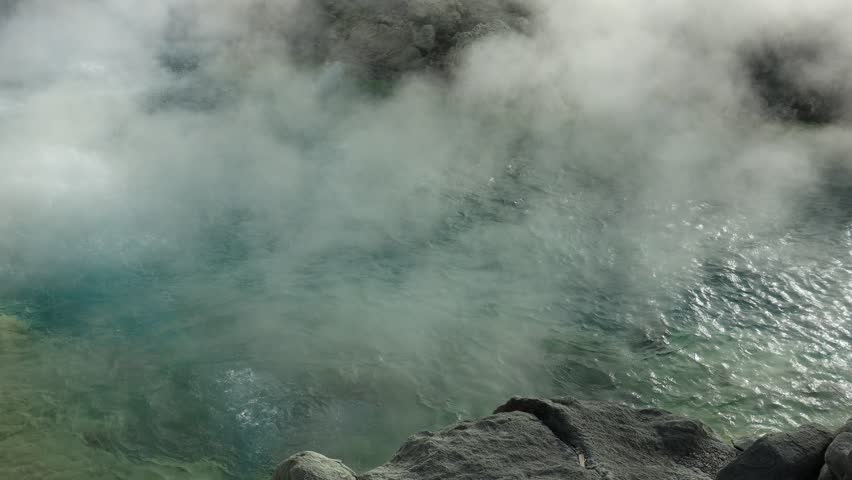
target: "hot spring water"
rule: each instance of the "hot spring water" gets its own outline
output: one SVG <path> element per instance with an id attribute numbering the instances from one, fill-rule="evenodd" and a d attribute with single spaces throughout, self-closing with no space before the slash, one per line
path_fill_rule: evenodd
<path id="1" fill-rule="evenodd" d="M 574 73 L 558 91 L 528 89 L 527 78 L 492 79 L 493 50 L 506 52 L 506 43 L 474 53 L 461 81 L 449 87 L 422 78 L 379 98 L 334 68 L 316 71 L 293 67 L 258 45 L 256 57 L 212 53 L 207 67 L 176 73 L 157 63 L 156 9 L 131 16 L 122 2 L 112 1 L 108 10 L 89 1 L 51 15 L 36 6 L 1 24 L 0 63 L 17 67 L 0 75 L 0 471 L 1 478 L 266 478 L 275 462 L 296 450 L 315 449 L 361 469 L 382 463 L 410 433 L 487 413 L 515 394 L 615 399 L 701 417 L 725 436 L 783 428 L 811 421 L 834 423 L 847 416 L 852 394 L 849 353 L 852 341 L 852 186 L 848 133 L 838 128 L 804 128 L 747 119 L 715 119 L 716 106 L 739 101 L 734 92 L 700 104 L 667 103 L 649 89 L 621 90 L 622 98 L 586 96 L 591 73 Z M 638 82 L 648 65 L 638 60 L 623 70 Z"/>

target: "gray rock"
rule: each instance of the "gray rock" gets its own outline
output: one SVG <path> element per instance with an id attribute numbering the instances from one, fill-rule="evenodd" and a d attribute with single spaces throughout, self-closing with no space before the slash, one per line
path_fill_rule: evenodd
<path id="1" fill-rule="evenodd" d="M 446 61 L 449 54 L 458 55 L 459 51 L 489 33 L 507 30 L 521 32 L 529 28 L 531 12 L 525 5 L 531 0 L 301 0 L 301 10 L 290 16 L 301 19 L 297 25 L 288 25 L 283 33 L 288 39 L 294 58 L 321 64 L 326 62 L 341 61 L 347 64 L 350 70 L 364 72 L 371 78 L 395 78 L 408 72 L 431 69 L 436 72 L 444 72 L 455 63 Z M 419 51 L 420 57 L 411 60 L 411 48 Z"/>
<path id="2" fill-rule="evenodd" d="M 826 469 L 831 476 L 825 478 L 835 478 L 838 480 L 852 480 L 852 432 L 844 431 L 836 436 L 826 451 L 825 455 Z"/>
<path id="3" fill-rule="evenodd" d="M 331 459 L 315 452 L 307 451 L 293 455 L 282 462 L 277 468 L 273 476 L 273 480 L 357 480 L 354 472 L 343 464 L 340 460 Z"/>
<path id="4" fill-rule="evenodd" d="M 434 49 L 436 45 L 436 32 L 434 26 L 430 24 L 427 24 L 415 30 L 413 41 L 416 47 L 428 52 Z"/>
<path id="5" fill-rule="evenodd" d="M 839 480 L 833 473 L 827 464 L 823 466 L 817 480 Z"/>
<path id="6" fill-rule="evenodd" d="M 735 456 L 735 451 L 718 438 L 703 423 L 656 409 L 637 410 L 612 402 L 586 402 L 567 398 L 552 400 L 514 398 L 496 410 L 495 415 L 471 422 L 464 422 L 435 433 L 422 433 L 412 436 L 388 463 L 358 477 L 363 480 L 507 479 L 526 478 L 571 480 L 576 479 L 691 480 L 709 480 L 721 466 Z"/>
<path id="7" fill-rule="evenodd" d="M 848 78 L 851 70 L 836 58 L 844 56 L 832 50 L 829 40 L 820 35 L 795 32 L 787 37 L 767 39 L 764 43 L 752 48 L 745 58 L 747 73 L 757 98 L 766 114 L 779 120 L 815 125 L 822 125 L 841 120 L 848 115 L 850 92 Z"/>
<path id="8" fill-rule="evenodd" d="M 823 456 L 832 438 L 832 433 L 824 427 L 817 425 L 805 425 L 792 432 L 771 434 L 760 438 L 718 473 L 717 480 L 756 480 L 760 479 L 795 480 L 818 478 L 823 462 Z"/>
<path id="9" fill-rule="evenodd" d="M 852 480 L 852 445 L 850 445 L 850 436 L 852 436 L 852 419 L 850 419 L 840 428 L 835 433 L 835 437 L 826 451 L 825 459 L 826 463 L 821 470 L 818 480 Z"/>
<path id="10" fill-rule="evenodd" d="M 742 437 L 734 440 L 732 443 L 735 449 L 739 451 L 744 451 L 748 449 L 752 445 L 761 437 L 757 436 L 745 436 L 747 437 Z"/>
<path id="11" fill-rule="evenodd" d="M 438 480 L 453 479 L 464 480 L 534 478 L 545 480 L 597 478 L 594 472 L 588 471 L 581 465 L 575 452 L 561 441 L 545 426 L 532 415 L 520 412 L 514 412 L 486 417 L 475 421 L 460 423 L 439 432 L 422 432 L 410 437 L 389 462 L 359 477 L 360 480 Z"/>
<path id="12" fill-rule="evenodd" d="M 446 57 L 442 60 L 445 70 L 451 70 L 458 66 L 465 51 L 476 42 L 482 39 L 498 35 L 503 35 L 512 33 L 516 31 L 505 22 L 498 20 L 493 22 L 476 24 L 473 28 L 455 34 L 451 43 L 452 45 Z"/>
<path id="13" fill-rule="evenodd" d="M 716 436 L 711 429 L 699 421 L 675 415 L 660 409 L 633 409 L 617 403 L 581 401 L 570 398 L 562 398 L 551 401 L 525 398 L 514 398 L 497 410 L 498 412 L 525 411 L 533 414 L 546 425 L 563 441 L 584 457 L 587 465 L 595 468 L 600 472 L 607 472 L 615 478 L 648 479 L 690 479 L 711 478 L 720 467 L 735 456 L 735 450 Z"/>

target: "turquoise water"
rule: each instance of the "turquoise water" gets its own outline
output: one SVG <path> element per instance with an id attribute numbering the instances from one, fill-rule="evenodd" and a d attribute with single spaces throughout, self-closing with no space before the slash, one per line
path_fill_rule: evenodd
<path id="1" fill-rule="evenodd" d="M 275 463 L 295 451 L 315 449 L 361 470 L 382 463 L 410 433 L 487 413 L 512 395 L 569 395 L 651 405 L 702 418 L 727 437 L 818 421 L 833 424 L 846 418 L 852 395 L 852 180 L 848 132 L 838 127 L 804 129 L 751 117 L 719 118 L 715 105 L 658 97 L 651 91 L 632 92 L 631 111 L 589 100 L 564 85 L 561 104 L 516 78 L 508 91 L 475 74 L 448 87 L 421 78 L 379 97 L 335 68 L 305 72 L 276 57 L 221 54 L 199 71 L 171 72 L 115 24 L 87 11 L 61 24 L 94 26 L 92 35 L 126 40 L 79 46 L 63 61 L 27 63 L 0 83 L 0 242 L 0 478 L 266 479 Z M 0 32 L 22 36 L 36 20 L 54 28 L 40 53 L 50 58 L 72 40 L 37 9 Z M 490 88 L 471 89 L 473 78 Z M 5 49 L 0 59 L 18 58 Z"/>

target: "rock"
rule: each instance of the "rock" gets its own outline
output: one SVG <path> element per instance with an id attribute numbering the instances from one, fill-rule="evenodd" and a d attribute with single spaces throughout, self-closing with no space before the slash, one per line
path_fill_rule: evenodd
<path id="1" fill-rule="evenodd" d="M 582 401 L 567 398 L 552 400 L 514 398 L 496 410 L 494 415 L 472 422 L 464 422 L 435 433 L 421 433 L 411 437 L 388 463 L 358 477 L 363 480 L 409 480 L 526 478 L 570 480 L 575 479 L 629 478 L 636 480 L 710 480 L 722 465 L 735 456 L 735 451 L 718 438 L 701 422 L 656 409 L 636 410 L 617 403 Z"/>
<path id="2" fill-rule="evenodd" d="M 277 468 L 273 476 L 273 480 L 357 480 L 354 472 L 346 466 L 339 460 L 331 459 L 315 452 L 307 451 L 293 455 L 282 462 Z"/>
<path id="3" fill-rule="evenodd" d="M 720 467 L 735 456 L 735 450 L 716 436 L 711 429 L 699 421 L 675 415 L 661 409 L 646 409 L 638 410 L 613 402 L 580 401 L 570 398 L 562 398 L 551 401 L 525 398 L 514 398 L 498 409 L 497 412 L 524 411 L 534 414 L 562 440 L 585 458 L 585 463 L 601 472 L 608 472 L 616 478 L 649 479 L 686 479 L 711 478 Z"/>
<path id="4" fill-rule="evenodd" d="M 818 479 L 816 480 L 838 480 L 838 479 L 832 472 L 827 464 L 822 466 Z"/>
<path id="5" fill-rule="evenodd" d="M 436 45 L 436 32 L 434 26 L 430 24 L 417 28 L 414 33 L 414 45 L 418 48 L 428 52 L 434 49 Z"/>
<path id="6" fill-rule="evenodd" d="M 852 436 L 852 419 L 850 419 L 840 428 L 835 433 L 835 437 L 826 451 L 825 460 L 826 462 L 821 471 L 818 480 L 852 480 L 852 442 L 849 441 Z"/>
<path id="7" fill-rule="evenodd" d="M 825 456 L 825 466 L 823 470 L 827 473 L 826 478 L 833 478 L 839 480 L 852 480 L 852 432 L 845 431 L 836 436 L 826 451 Z M 851 425 L 847 422 L 847 426 Z"/>
<path id="8" fill-rule="evenodd" d="M 458 33 L 453 37 L 451 49 L 443 60 L 445 70 L 451 70 L 459 65 L 464 51 L 477 41 L 489 37 L 496 35 L 513 33 L 515 31 L 505 22 L 499 21 L 488 23 L 481 23 L 468 30 Z"/>
<path id="9" fill-rule="evenodd" d="M 745 437 L 742 437 L 734 440 L 732 443 L 735 449 L 742 451 L 747 450 L 756 441 L 761 437 L 755 436 L 749 436 Z"/>
<path id="10" fill-rule="evenodd" d="M 388 463 L 360 476 L 359 480 L 442 480 L 447 479 L 470 480 L 511 478 L 566 479 L 576 479 L 595 478 L 594 472 L 589 472 L 581 465 L 575 452 L 561 441 L 544 425 L 533 416 L 522 411 L 490 416 L 475 421 L 463 422 L 436 433 L 422 432 L 410 437 Z"/>
<path id="11" fill-rule="evenodd" d="M 794 480 L 818 478 L 823 462 L 823 456 L 832 438 L 832 433 L 824 427 L 817 425 L 805 425 L 792 432 L 771 434 L 761 437 L 718 473 L 717 480 L 755 480 L 762 479 Z"/>
<path id="12" fill-rule="evenodd" d="M 370 78 L 396 78 L 408 72 L 430 70 L 436 72 L 445 72 L 455 64 L 447 61 L 449 54 L 457 55 L 459 50 L 487 34 L 506 31 L 519 32 L 529 27 L 530 10 L 524 5 L 530 0 L 397 0 L 388 2 L 373 0 L 326 0 L 312 1 L 302 0 L 300 10 L 289 16 L 302 19 L 299 25 L 288 25 L 284 32 L 295 58 L 318 64 L 337 61 L 346 63 L 349 70 L 363 72 Z M 413 58 L 412 49 L 418 52 L 417 58 Z"/>
<path id="13" fill-rule="evenodd" d="M 752 48 L 745 58 L 747 73 L 753 89 L 765 113 L 776 119 L 814 125 L 822 125 L 838 121 L 844 117 L 849 95 L 849 70 L 844 66 L 845 62 L 839 60 L 843 55 L 833 51 L 825 39 L 815 40 L 805 35 L 791 35 L 792 40 L 770 40 Z"/>

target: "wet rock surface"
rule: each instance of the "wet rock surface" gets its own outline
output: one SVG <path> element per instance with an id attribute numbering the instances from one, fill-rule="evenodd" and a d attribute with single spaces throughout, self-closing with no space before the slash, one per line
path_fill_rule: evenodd
<path id="1" fill-rule="evenodd" d="M 711 478 L 719 468 L 734 457 L 735 450 L 720 439 L 702 422 L 657 409 L 634 409 L 614 402 L 596 402 L 562 398 L 550 401 L 526 398 L 514 398 L 499 408 L 497 412 L 525 411 L 533 414 L 565 443 L 585 458 L 586 465 L 605 478 L 660 479 L 692 479 Z"/>

